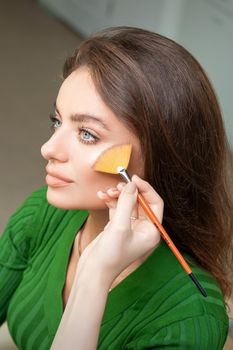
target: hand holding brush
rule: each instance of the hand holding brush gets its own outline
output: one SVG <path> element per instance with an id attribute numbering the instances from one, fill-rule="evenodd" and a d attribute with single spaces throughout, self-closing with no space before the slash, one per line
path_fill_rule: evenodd
<path id="1" fill-rule="evenodd" d="M 94 164 L 93 168 L 97 171 L 108 173 L 121 175 L 123 179 L 127 182 L 131 182 L 131 179 L 126 169 L 127 169 L 130 159 L 132 148 L 131 144 L 127 144 L 125 145 L 121 145 L 115 146 L 105 151 L 101 155 Z M 193 282 L 199 290 L 204 297 L 207 297 L 206 291 L 204 289 L 200 284 L 198 280 L 185 260 L 182 255 L 177 248 L 149 205 L 145 198 L 139 193 L 137 199 L 143 209 L 150 219 L 158 229 L 160 231 L 161 235 L 180 263 Z"/>

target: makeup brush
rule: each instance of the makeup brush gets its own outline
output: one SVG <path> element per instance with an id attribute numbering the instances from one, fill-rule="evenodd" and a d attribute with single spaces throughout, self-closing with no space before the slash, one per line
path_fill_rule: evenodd
<path id="1" fill-rule="evenodd" d="M 118 173 L 117 169 L 119 165 L 126 169 L 127 169 L 129 162 L 131 154 L 132 149 L 132 145 L 130 144 L 126 144 L 122 145 L 114 146 L 110 148 L 109 148 L 101 154 L 93 166 L 94 170 L 102 172 L 114 174 L 118 174 Z"/>
<path id="2" fill-rule="evenodd" d="M 126 170 L 128 166 L 131 154 L 132 148 L 131 144 L 126 144 L 124 145 L 120 145 L 114 146 L 108 149 L 102 153 L 93 166 L 93 169 L 100 172 L 115 174 L 119 174 L 126 182 L 130 182 L 131 178 L 130 177 Z M 205 290 L 201 285 L 189 266 L 177 248 L 164 228 L 161 224 L 156 216 L 143 196 L 139 192 L 137 198 L 139 203 L 144 210 L 147 215 L 150 219 L 155 225 L 160 232 L 162 237 L 166 243 L 178 260 L 182 266 L 194 283 L 204 297 L 207 297 L 207 294 Z"/>

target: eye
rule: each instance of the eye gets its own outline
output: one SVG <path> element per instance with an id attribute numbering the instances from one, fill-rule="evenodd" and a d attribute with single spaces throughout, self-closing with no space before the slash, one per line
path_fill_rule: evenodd
<path id="1" fill-rule="evenodd" d="M 55 115 L 51 114 L 50 113 L 49 118 L 52 124 L 51 126 L 51 130 L 53 130 L 53 131 L 59 127 L 61 126 L 61 122 L 58 118 L 57 119 Z"/>
<path id="2" fill-rule="evenodd" d="M 99 138 L 91 133 L 88 129 L 84 127 L 80 127 L 79 129 L 78 127 L 78 137 L 79 141 L 85 144 L 96 144 L 99 140 Z M 49 116 L 49 118 L 51 122 L 51 130 L 54 131 L 62 125 L 62 123 L 56 116 L 51 113 Z"/>
<path id="3" fill-rule="evenodd" d="M 89 130 L 83 127 L 79 128 L 79 141 L 86 144 L 96 144 L 98 142 L 99 138 L 91 133 Z"/>

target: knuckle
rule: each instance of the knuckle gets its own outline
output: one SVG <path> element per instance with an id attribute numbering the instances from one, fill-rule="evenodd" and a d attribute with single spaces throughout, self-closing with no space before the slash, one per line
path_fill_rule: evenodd
<path id="1" fill-rule="evenodd" d="M 164 200 L 163 199 L 159 194 L 158 192 L 157 192 L 153 189 L 156 201 L 157 202 L 162 205 L 164 204 Z"/>
<path id="2" fill-rule="evenodd" d="M 159 199 L 161 207 L 164 208 L 164 201 L 159 195 Z"/>
<path id="3" fill-rule="evenodd" d="M 143 186 L 145 189 L 145 190 L 149 190 L 153 189 L 154 190 L 152 186 L 151 187 L 150 183 L 145 180 L 142 180 Z"/>
<path id="4" fill-rule="evenodd" d="M 159 237 L 158 233 L 154 233 L 150 235 L 148 239 L 148 244 L 149 248 L 153 248 L 154 247 L 158 244 L 160 240 L 160 235 Z"/>
<path id="5" fill-rule="evenodd" d="M 160 235 L 158 231 L 154 225 L 149 223 L 148 228 L 148 233 L 147 238 L 148 246 L 151 248 L 155 247 L 159 242 L 160 240 Z"/>

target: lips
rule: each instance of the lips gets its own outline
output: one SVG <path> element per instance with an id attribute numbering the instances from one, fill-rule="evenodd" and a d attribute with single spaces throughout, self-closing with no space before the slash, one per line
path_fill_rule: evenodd
<path id="1" fill-rule="evenodd" d="M 52 172 L 51 172 L 46 169 L 47 173 L 45 180 L 48 185 L 54 187 L 61 187 L 66 186 L 74 182 L 72 180 L 65 177 L 59 174 Z"/>

